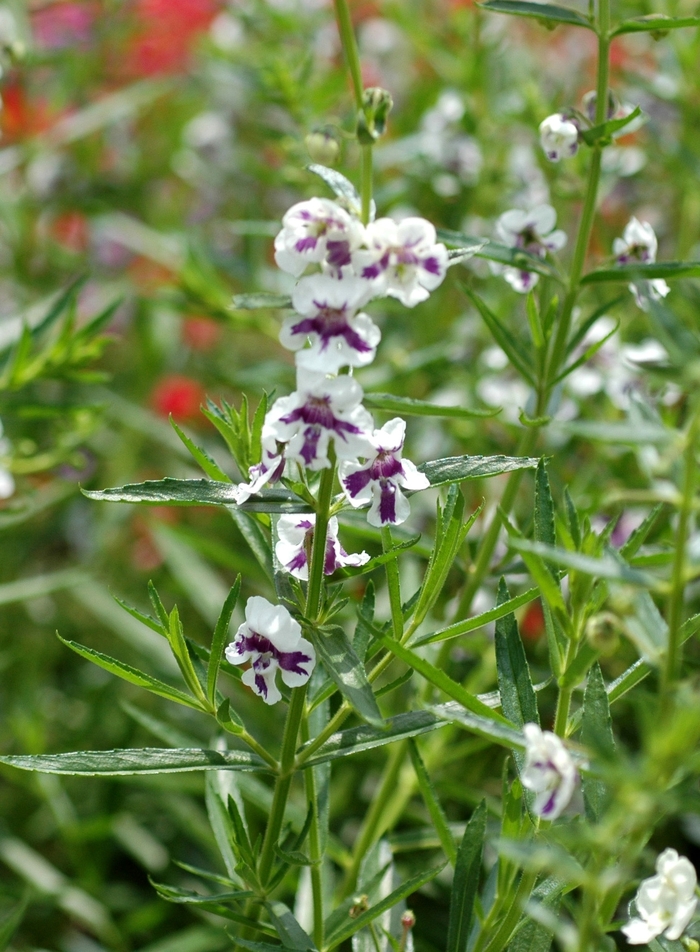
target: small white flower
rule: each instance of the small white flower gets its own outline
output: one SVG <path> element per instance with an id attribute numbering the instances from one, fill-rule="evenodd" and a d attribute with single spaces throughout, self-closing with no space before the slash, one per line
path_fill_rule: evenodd
<path id="1" fill-rule="evenodd" d="M 578 773 L 573 760 L 560 738 L 552 732 L 541 730 L 539 726 L 533 723 L 526 723 L 523 728 L 526 745 L 526 761 L 521 776 L 523 786 L 537 794 L 533 807 L 535 813 L 547 820 L 553 820 L 560 816 L 571 800 L 578 780 Z"/>
<path id="2" fill-rule="evenodd" d="M 339 474 L 344 493 L 352 506 L 357 508 L 370 504 L 368 522 L 376 527 L 403 523 L 410 514 L 410 505 L 401 490 L 416 491 L 428 488 L 430 484 L 426 476 L 418 471 L 412 462 L 402 457 L 406 423 L 402 418 L 394 418 L 373 433 L 371 438 L 372 450 L 366 453 L 366 463 L 352 462 L 340 463 Z"/>
<path id="3" fill-rule="evenodd" d="M 502 243 L 510 247 L 524 251 L 541 258 L 545 258 L 548 252 L 554 252 L 563 248 L 567 240 L 566 233 L 562 230 L 553 230 L 556 223 L 556 210 L 548 204 L 540 204 L 528 211 L 513 209 L 502 214 L 497 221 L 495 229 L 496 238 Z M 507 282 L 519 293 L 527 293 L 537 284 L 539 277 L 537 273 L 526 271 L 513 267 L 492 264 L 492 271 L 503 275 Z"/>
<path id="4" fill-rule="evenodd" d="M 300 514 L 298 515 L 284 515 L 279 518 L 277 528 L 279 540 L 276 544 L 275 551 L 278 560 L 283 567 L 295 577 L 301 580 L 308 580 L 309 559 L 312 549 L 316 518 L 315 514 Z M 342 546 L 338 537 L 338 521 L 336 517 L 329 519 L 324 567 L 324 574 L 330 575 L 338 569 L 346 566 L 357 567 L 364 565 L 369 561 L 370 556 L 365 552 L 349 555 Z"/>
<path id="5" fill-rule="evenodd" d="M 286 444 L 284 455 L 286 460 L 294 461 L 314 471 L 329 467 L 328 449 L 332 438 L 336 456 L 343 461 L 365 456 L 370 450 L 369 436 L 373 426 L 372 416 L 361 404 L 363 393 L 362 388 L 354 378 L 347 376 L 329 378 L 322 374 L 298 368 L 296 392 L 277 400 L 266 416 L 262 433 L 263 442 L 270 440 Z"/>
<path id="6" fill-rule="evenodd" d="M 261 596 L 254 596 L 248 599 L 245 610 L 245 621 L 239 628 L 232 643 L 225 649 L 226 660 L 233 665 L 239 665 L 251 660 L 251 667 L 242 674 L 242 681 L 268 704 L 274 704 L 282 698 L 276 683 L 276 671 L 280 669 L 283 682 L 290 687 L 298 687 L 307 682 L 315 667 L 316 659 L 314 647 L 310 642 L 302 638 L 300 626 L 284 606 L 274 605 Z"/>
<path id="7" fill-rule="evenodd" d="M 645 879 L 640 885 L 634 901 L 638 917 L 631 919 L 622 929 L 629 944 L 645 945 L 662 934 L 670 940 L 678 940 L 688 925 L 695 911 L 697 903 L 695 892 L 697 882 L 696 871 L 688 859 L 679 855 L 676 850 L 668 848 L 659 855 L 656 862 L 657 875 Z"/>
<path id="8" fill-rule="evenodd" d="M 543 149 L 548 160 L 552 162 L 558 162 L 563 158 L 573 157 L 578 150 L 578 140 L 579 130 L 575 123 L 561 114 L 553 114 L 543 120 L 539 127 L 540 141 Z"/>
<path id="9" fill-rule="evenodd" d="M 647 222 L 641 222 L 633 216 L 625 228 L 622 238 L 616 238 L 613 243 L 613 250 L 618 264 L 629 264 L 637 261 L 645 263 L 655 263 L 658 245 L 657 238 L 651 225 Z M 629 289 L 633 295 L 637 306 L 644 311 L 649 311 L 650 301 L 660 301 L 670 292 L 670 288 L 664 279 L 651 279 L 630 283 Z"/>
<path id="10" fill-rule="evenodd" d="M 362 366 L 372 362 L 382 333 L 367 314 L 357 312 L 367 301 L 371 291 L 367 282 L 355 277 L 345 277 L 341 282 L 327 275 L 316 274 L 300 279 L 292 294 L 292 304 L 298 315 L 286 319 L 280 332 L 280 343 L 289 349 L 298 351 L 296 359 L 297 366 L 313 371 L 335 373 L 343 366 Z M 302 349 L 307 340 L 311 340 L 311 348 Z"/>
<path id="11" fill-rule="evenodd" d="M 276 482 L 281 476 L 284 470 L 285 462 L 284 455 L 280 451 L 276 440 L 263 432 L 262 445 L 262 458 L 260 463 L 254 465 L 249 468 L 249 483 L 239 483 L 235 490 L 235 502 L 239 505 L 247 501 L 250 496 L 259 493 L 267 484 Z"/>
<path id="12" fill-rule="evenodd" d="M 313 198 L 295 205 L 287 211 L 283 218 L 283 227 L 275 239 L 275 260 L 282 270 L 298 277 L 309 264 L 322 264 L 338 277 L 342 274 L 342 269 L 351 264 L 351 253 L 361 246 L 364 238 L 364 226 L 333 200 L 318 198 Z"/>
<path id="13" fill-rule="evenodd" d="M 371 282 L 374 295 L 387 295 L 398 298 L 405 306 L 412 307 L 428 298 L 430 291 L 434 290 L 444 279 L 448 265 L 448 255 L 444 245 L 436 242 L 436 234 L 434 226 L 423 218 L 409 217 L 399 222 L 386 218 L 378 219 L 366 227 L 366 249 L 355 252 L 352 257 L 353 268 L 360 277 Z"/>

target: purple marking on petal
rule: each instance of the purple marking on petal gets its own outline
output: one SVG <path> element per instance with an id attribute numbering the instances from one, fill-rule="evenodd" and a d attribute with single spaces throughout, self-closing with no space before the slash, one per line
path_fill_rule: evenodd
<path id="1" fill-rule="evenodd" d="M 313 425 L 305 428 L 304 433 L 304 442 L 300 452 L 305 464 L 308 466 L 317 458 L 318 446 L 321 434 L 321 427 Z"/>
<path id="2" fill-rule="evenodd" d="M 373 280 L 379 276 L 385 268 L 381 266 L 381 262 L 375 262 L 374 264 L 364 267 L 362 273 L 362 278 Z"/>
<path id="3" fill-rule="evenodd" d="M 336 556 L 335 543 L 333 539 L 329 537 L 326 543 L 326 549 L 324 563 L 324 575 L 331 575 L 339 566 Z"/>
<path id="4" fill-rule="evenodd" d="M 308 335 L 316 331 L 316 321 L 310 318 L 306 318 L 293 325 L 291 328 L 291 333 L 295 335 L 298 334 Z"/>
<path id="5" fill-rule="evenodd" d="M 394 524 L 396 521 L 396 497 L 397 487 L 391 482 L 387 480 L 380 480 L 380 495 L 379 516 L 382 524 Z"/>
<path id="6" fill-rule="evenodd" d="M 310 664 L 312 659 L 302 651 L 280 652 L 277 653 L 277 658 L 279 665 L 282 670 L 289 671 L 301 675 L 307 675 L 308 671 L 304 670 L 301 665 Z"/>
<path id="7" fill-rule="evenodd" d="M 254 680 L 259 693 L 263 698 L 267 699 L 268 693 L 268 689 L 267 684 L 263 676 L 259 674 L 256 674 Z"/>
<path id="8" fill-rule="evenodd" d="M 396 458 L 390 450 L 381 450 L 369 468 L 370 478 L 373 480 L 390 479 L 400 475 L 405 475 L 401 460 Z"/>
<path id="9" fill-rule="evenodd" d="M 351 264 L 351 259 L 350 246 L 348 240 L 329 240 L 326 244 L 327 253 L 326 258 L 327 263 L 332 267 L 339 270 L 343 267 Z"/>
<path id="10" fill-rule="evenodd" d="M 311 236 L 307 236 L 299 239 L 295 244 L 295 249 L 299 254 L 316 248 L 318 241 L 317 237 Z"/>
<path id="11" fill-rule="evenodd" d="M 290 561 L 285 566 L 290 573 L 304 568 L 307 563 L 307 557 L 303 546 Z"/>
<path id="12" fill-rule="evenodd" d="M 353 498 L 361 492 L 369 483 L 372 479 L 369 468 L 365 468 L 350 474 L 342 480 L 344 486 L 349 496 Z"/>
<path id="13" fill-rule="evenodd" d="M 556 802 L 557 789 L 554 789 L 551 794 L 541 811 L 541 816 L 546 817 L 553 812 L 555 808 Z"/>
<path id="14" fill-rule="evenodd" d="M 423 259 L 422 264 L 423 269 L 434 275 L 439 276 L 441 275 L 442 271 L 439 261 L 434 257 L 431 257 Z"/>

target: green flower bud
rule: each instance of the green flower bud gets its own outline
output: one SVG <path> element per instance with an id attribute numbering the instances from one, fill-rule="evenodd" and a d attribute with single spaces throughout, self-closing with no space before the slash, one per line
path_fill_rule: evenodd
<path id="1" fill-rule="evenodd" d="M 370 87 L 364 90 L 362 108 L 358 114 L 357 127 L 357 135 L 359 142 L 363 145 L 371 145 L 384 134 L 388 115 L 393 105 L 393 101 L 389 92 L 379 87 Z"/>
<path id="2" fill-rule="evenodd" d="M 612 655 L 617 650 L 622 626 L 619 618 L 611 612 L 603 612 L 592 616 L 588 620 L 585 627 L 585 637 L 590 645 L 604 656 Z"/>
<path id="3" fill-rule="evenodd" d="M 326 166 L 333 166 L 337 164 L 340 154 L 340 145 L 336 137 L 330 130 L 324 129 L 317 129 L 310 133 L 305 138 L 305 144 L 309 155 L 313 162 Z"/>

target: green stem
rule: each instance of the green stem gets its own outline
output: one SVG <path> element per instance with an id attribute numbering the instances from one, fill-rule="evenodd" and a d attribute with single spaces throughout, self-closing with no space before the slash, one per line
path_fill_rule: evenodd
<path id="1" fill-rule="evenodd" d="M 361 219 L 363 224 L 366 225 L 370 222 L 373 184 L 373 171 L 372 160 L 373 158 L 372 145 L 362 145 L 361 150 Z"/>
<path id="2" fill-rule="evenodd" d="M 492 938 L 485 947 L 484 952 L 500 952 L 507 944 L 521 917 L 523 908 L 529 899 L 537 878 L 537 873 L 525 871 L 522 875 L 519 885 L 507 912 L 501 924 Z M 484 947 L 477 942 L 473 952 L 480 952 Z"/>
<path id="3" fill-rule="evenodd" d="M 279 767 L 278 763 L 275 759 L 253 736 L 249 734 L 247 730 L 245 730 L 235 736 L 240 737 L 248 746 L 264 760 L 276 771 Z"/>
<path id="4" fill-rule="evenodd" d="M 355 98 L 358 109 L 362 109 L 363 87 L 358 49 L 347 0 L 334 0 L 335 12 L 342 45 L 351 76 Z"/>
<path id="5" fill-rule="evenodd" d="M 386 576 L 390 602 L 393 632 L 394 638 L 401 640 L 403 633 L 403 617 L 398 563 L 395 557 L 385 563 Z M 390 527 L 386 526 L 381 529 L 382 546 L 384 554 L 389 553 L 393 546 Z"/>
<path id="6" fill-rule="evenodd" d="M 335 456 L 331 448 L 328 453 L 332 464 L 322 472 L 319 490 L 310 569 L 306 603 L 306 615 L 309 620 L 313 621 L 317 620 L 320 612 L 326 554 L 328 527 L 335 473 Z"/>
<path id="7" fill-rule="evenodd" d="M 324 917 L 322 871 L 321 862 L 323 857 L 318 820 L 318 805 L 315 774 L 313 768 L 308 768 L 305 773 L 305 782 L 307 801 L 312 811 L 312 818 L 309 833 L 309 854 L 313 864 L 310 871 L 311 877 L 313 908 L 313 937 L 317 949 L 322 949 L 324 941 Z M 302 723 L 302 734 L 304 741 L 308 740 L 308 722 Z"/>
<path id="8" fill-rule="evenodd" d="M 263 842 L 258 871 L 263 888 L 269 880 L 275 856 L 274 849 L 277 844 L 283 821 L 289 792 L 294 772 L 297 741 L 300 725 L 304 714 L 307 685 L 292 689 L 283 736 L 279 772 L 275 785 L 272 804 Z"/>
<path id="9" fill-rule="evenodd" d="M 666 698 L 678 675 L 681 667 L 682 645 L 680 630 L 686 580 L 686 550 L 693 510 L 696 474 L 696 446 L 700 424 L 700 406 L 696 406 L 686 436 L 686 445 L 684 453 L 684 475 L 682 499 L 676 536 L 676 543 L 667 608 L 667 621 L 669 629 L 666 663 L 662 671 L 661 684 L 661 695 Z"/>

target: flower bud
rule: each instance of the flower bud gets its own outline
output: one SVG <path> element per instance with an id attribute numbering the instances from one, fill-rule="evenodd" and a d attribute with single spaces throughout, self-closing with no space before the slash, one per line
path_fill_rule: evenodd
<path id="1" fill-rule="evenodd" d="M 365 894 L 353 897 L 353 903 L 348 912 L 349 918 L 357 918 L 369 908 L 369 897 Z"/>
<path id="2" fill-rule="evenodd" d="M 338 162 L 340 154 L 340 146 L 338 140 L 332 132 L 326 129 L 317 129 L 310 133 L 305 138 L 305 144 L 309 155 L 313 162 L 328 166 L 334 166 Z"/>
<path id="3" fill-rule="evenodd" d="M 379 87 L 370 87 L 364 90 L 362 108 L 358 113 L 357 126 L 357 135 L 359 142 L 363 145 L 371 145 L 384 134 L 388 115 L 393 105 L 393 101 L 389 92 Z"/>
<path id="4" fill-rule="evenodd" d="M 620 619 L 614 614 L 610 612 L 601 612 L 588 619 L 585 628 L 585 636 L 589 644 L 604 656 L 612 655 L 617 650 L 621 628 Z"/>
<path id="5" fill-rule="evenodd" d="M 414 927 L 416 922 L 416 917 L 412 910 L 406 910 L 401 918 L 401 923 L 402 927 L 406 930 L 410 929 Z"/>
<path id="6" fill-rule="evenodd" d="M 584 114 L 587 116 L 591 123 L 595 122 L 597 106 L 597 94 L 594 89 L 585 94 L 582 101 Z M 619 107 L 619 103 L 616 96 L 612 90 L 608 90 L 607 101 L 607 107 L 605 119 L 609 120 L 614 117 Z"/>
<path id="7" fill-rule="evenodd" d="M 574 121 L 561 114 L 555 114 L 546 118 L 540 125 L 539 129 L 541 145 L 548 160 L 554 162 L 558 162 L 563 158 L 573 157 L 578 150 L 578 128 Z"/>

